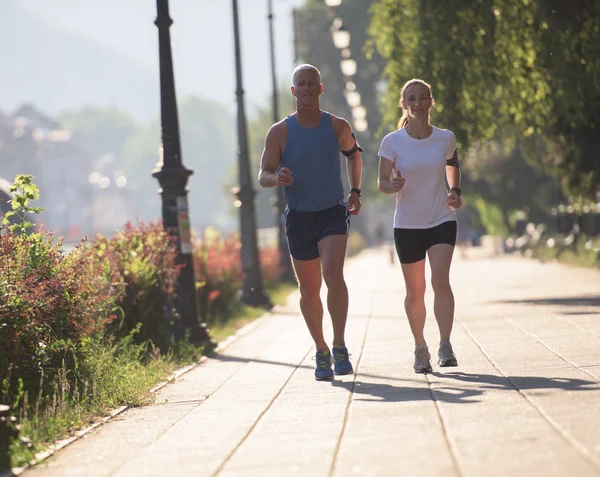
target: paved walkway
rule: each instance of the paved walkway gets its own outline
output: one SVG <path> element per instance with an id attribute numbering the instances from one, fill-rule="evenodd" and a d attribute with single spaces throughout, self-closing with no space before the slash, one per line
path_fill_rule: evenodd
<path id="1" fill-rule="evenodd" d="M 326 383 L 314 381 L 313 347 L 297 306 L 297 296 L 291 296 L 289 306 L 267 315 L 223 352 L 211 358 L 159 392 L 154 406 L 129 410 L 35 468 L 22 474 L 26 477 L 56 476 L 117 477 L 166 476 L 422 476 L 600 476 L 600 273 L 506 256 L 456 259 L 451 273 L 458 307 L 453 340 L 460 367 L 435 370 L 430 376 L 415 375 L 412 370 L 412 340 L 403 307 L 403 284 L 398 264 L 391 265 L 386 250 L 369 250 L 348 262 L 347 277 L 352 296 L 347 340 L 357 374 Z M 427 304 L 429 316 L 425 334 L 435 355 L 438 337 L 432 310 L 432 296 L 428 290 Z"/>

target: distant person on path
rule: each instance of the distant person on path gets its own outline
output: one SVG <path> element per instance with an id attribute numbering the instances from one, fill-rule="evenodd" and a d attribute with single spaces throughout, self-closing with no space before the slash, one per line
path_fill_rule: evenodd
<path id="1" fill-rule="evenodd" d="M 443 367 L 458 365 L 450 340 L 453 323 L 455 302 L 449 279 L 449 274 L 457 233 L 457 226 L 455 210 L 461 206 L 460 172 L 455 137 L 451 131 L 430 125 L 430 113 L 434 104 L 431 87 L 422 80 L 414 79 L 407 82 L 401 90 L 400 105 L 404 111 L 396 130 L 383 138 L 380 148 L 378 185 L 380 191 L 387 194 L 395 194 L 396 206 L 394 217 L 394 239 L 405 282 L 407 293 L 404 304 L 415 343 L 414 371 L 418 373 L 432 372 L 430 361 L 431 357 L 424 337 L 426 310 L 424 298 L 426 285 L 425 280 L 425 260 L 428 255 L 431 271 L 431 284 L 435 293 L 434 310 L 440 333 L 440 343 L 438 353 L 438 364 Z M 450 187 L 446 189 L 445 178 Z"/>
<path id="2" fill-rule="evenodd" d="M 383 245 L 385 236 L 385 227 L 383 222 L 382 221 L 378 221 L 376 226 L 375 229 L 376 245 L 379 247 Z"/>
<path id="3" fill-rule="evenodd" d="M 299 286 L 301 310 L 317 350 L 315 378 L 319 380 L 333 380 L 334 373 L 340 375 L 354 373 L 345 342 L 345 330 L 348 311 L 348 292 L 343 271 L 351 215 L 358 214 L 361 208 L 360 187 L 362 169 L 361 152 L 349 123 L 344 119 L 320 109 L 319 99 L 323 91 L 320 72 L 315 66 L 305 64 L 296 67 L 293 73 L 291 91 L 296 103 L 296 111 L 270 128 L 266 137 L 259 175 L 259 182 L 262 187 L 283 186 L 287 206 L 285 221 L 289 249 Z M 323 278 L 327 287 L 327 307 L 333 323 L 333 345 L 331 351 L 323 335 L 323 305 L 319 295 Z M 345 156 L 350 191 L 346 201 L 341 175 L 340 152 Z M 332 353 L 334 365 L 332 369 Z"/>

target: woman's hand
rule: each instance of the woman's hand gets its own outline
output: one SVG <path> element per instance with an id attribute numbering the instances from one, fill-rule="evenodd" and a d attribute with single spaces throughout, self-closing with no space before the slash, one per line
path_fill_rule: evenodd
<path id="1" fill-rule="evenodd" d="M 402 177 L 400 171 L 399 171 L 395 169 L 393 171 L 393 176 L 391 181 L 392 191 L 395 193 L 401 191 L 404 186 L 406 180 Z"/>
<path id="2" fill-rule="evenodd" d="M 452 207 L 456 209 L 460 208 L 462 204 L 462 200 L 459 194 L 455 191 L 451 191 L 448 195 L 448 204 Z"/>

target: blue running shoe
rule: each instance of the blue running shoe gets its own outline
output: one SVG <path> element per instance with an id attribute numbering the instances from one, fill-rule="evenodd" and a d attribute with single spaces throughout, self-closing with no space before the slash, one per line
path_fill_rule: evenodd
<path id="1" fill-rule="evenodd" d="M 334 344 L 333 348 L 334 366 L 334 373 L 337 375 L 347 375 L 353 373 L 353 368 L 350 362 L 348 350 L 344 344 Z"/>
<path id="2" fill-rule="evenodd" d="M 331 353 L 327 350 L 322 351 L 318 349 L 315 358 L 316 362 L 315 379 L 318 381 L 328 381 L 333 380 L 333 372 L 331 368 Z"/>

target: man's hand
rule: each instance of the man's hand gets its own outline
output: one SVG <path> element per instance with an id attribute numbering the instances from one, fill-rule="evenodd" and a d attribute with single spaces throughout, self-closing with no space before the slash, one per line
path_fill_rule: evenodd
<path id="1" fill-rule="evenodd" d="M 285 167 L 281 167 L 277 173 L 276 178 L 277 181 L 277 185 L 289 186 L 290 185 L 294 182 L 293 175 L 292 171 L 289 169 Z"/>
<path id="2" fill-rule="evenodd" d="M 348 210 L 351 215 L 356 215 L 359 213 L 361 206 L 361 200 L 359 196 L 356 192 L 351 192 L 348 197 Z"/>
<path id="3" fill-rule="evenodd" d="M 456 209 L 460 208 L 462 204 L 462 200 L 459 194 L 455 191 L 451 191 L 448 195 L 448 204 L 452 207 Z"/>
<path id="4" fill-rule="evenodd" d="M 393 172 L 393 176 L 391 182 L 392 191 L 396 193 L 400 191 L 404 186 L 406 180 L 401 175 L 400 171 L 399 171 L 394 168 Z"/>

